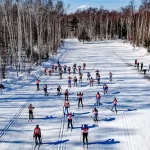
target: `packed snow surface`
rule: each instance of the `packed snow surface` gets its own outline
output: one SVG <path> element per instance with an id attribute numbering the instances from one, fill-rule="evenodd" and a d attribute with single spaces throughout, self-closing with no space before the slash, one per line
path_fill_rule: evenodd
<path id="1" fill-rule="evenodd" d="M 24 74 L 18 81 L 15 78 L 2 82 L 7 85 L 7 89 L 2 92 L 0 96 L 0 150 L 33 150 L 34 148 L 33 130 L 38 123 L 42 131 L 42 143 L 39 149 L 42 150 L 78 150 L 87 149 L 86 144 L 83 148 L 82 142 L 81 127 L 82 124 L 88 124 L 89 128 L 89 133 L 88 137 L 89 141 L 88 150 L 150 150 L 150 108 L 150 90 L 149 81 L 146 75 L 138 71 L 134 64 L 135 59 L 144 63 L 144 69 L 148 69 L 150 61 L 150 57 L 145 48 L 133 48 L 130 44 L 125 44 L 121 41 L 95 42 L 93 43 L 81 43 L 74 39 L 67 39 L 63 48 L 56 57 L 43 64 L 42 68 L 38 66 L 36 71 L 32 72 L 30 76 Z M 81 66 L 86 62 L 86 69 L 82 70 L 83 76 L 83 83 L 77 85 L 79 86 L 69 88 L 69 101 L 71 106 L 69 110 L 70 112 L 74 112 L 75 116 L 73 118 L 73 130 L 69 129 L 67 131 L 67 118 L 63 116 L 64 92 L 68 87 L 68 73 L 63 73 L 63 79 L 60 79 L 58 73 L 53 73 L 52 76 L 46 75 L 43 74 L 44 66 L 50 68 L 52 64 L 56 64 L 58 58 L 61 65 L 66 65 L 72 67 L 74 63 Z M 87 72 L 90 72 L 94 80 L 97 68 L 100 72 L 101 78 L 101 85 L 97 86 L 96 79 L 93 87 L 90 87 L 89 82 L 87 79 Z M 30 103 L 35 107 L 34 112 L 34 119 L 30 122 L 28 122 L 28 107 Z M 100 122 L 96 123 L 91 119 L 93 107 L 97 107 L 99 114 L 98 118 Z M 77 106 L 78 101 L 77 92 L 83 92 L 84 96 L 83 101 L 84 107 L 83 108 Z M 95 96 L 97 92 L 100 92 L 102 105 L 98 106 L 95 106 Z M 111 111 L 114 97 L 118 99 L 117 114 Z M 104 95 L 102 86 L 105 82 L 108 86 L 108 95 Z M 35 79 L 40 78 L 40 91 L 36 91 Z M 44 96 L 44 93 L 42 89 L 46 83 L 48 87 L 49 96 Z M 58 96 L 56 89 L 59 84 L 62 88 L 62 95 Z M 113 81 L 109 82 L 109 72 L 113 72 Z M 70 73 L 71 78 L 75 76 L 79 77 L 78 73 L 74 74 Z M 8 82 L 11 82 L 11 87 L 9 86 Z"/>

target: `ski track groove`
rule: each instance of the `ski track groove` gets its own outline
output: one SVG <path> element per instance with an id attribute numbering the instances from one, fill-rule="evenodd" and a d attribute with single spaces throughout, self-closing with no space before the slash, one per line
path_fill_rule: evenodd
<path id="1" fill-rule="evenodd" d="M 131 149 L 132 150 L 132 147 L 130 135 L 128 125 L 126 119 L 126 117 L 125 112 L 123 112 L 121 113 L 123 122 L 125 128 L 124 129 L 126 136 L 127 143 L 128 149 Z M 122 96 L 118 96 L 119 98 L 120 105 L 123 109 L 122 99 Z M 118 55 L 113 52 L 113 53 L 123 61 L 127 63 L 126 64 L 128 63 Z M 120 89 L 118 88 L 120 87 L 116 86 L 117 91 Z M 118 82 L 119 84 L 119 81 Z"/>
<path id="2" fill-rule="evenodd" d="M 25 102 L 20 109 L 13 117 L 9 122 L 3 129 L 0 133 L 0 141 L 2 141 L 9 130 L 12 125 L 13 125 L 20 115 L 21 113 L 27 105 L 32 99 L 36 94 L 38 91 L 37 90 L 32 94 L 30 96 Z M 41 81 L 43 82 L 47 81 L 46 79 L 45 81 Z M 44 75 L 40 76 L 43 77 L 43 76 Z"/>

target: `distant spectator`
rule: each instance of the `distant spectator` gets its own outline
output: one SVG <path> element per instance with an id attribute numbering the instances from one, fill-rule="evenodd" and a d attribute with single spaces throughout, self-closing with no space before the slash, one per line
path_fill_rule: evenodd
<path id="1" fill-rule="evenodd" d="M 143 62 L 141 62 L 141 72 L 143 69 Z"/>

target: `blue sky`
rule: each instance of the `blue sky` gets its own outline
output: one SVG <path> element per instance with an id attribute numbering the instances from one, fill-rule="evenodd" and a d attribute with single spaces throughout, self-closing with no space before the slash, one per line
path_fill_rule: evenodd
<path id="1" fill-rule="evenodd" d="M 100 8 L 100 6 L 104 6 L 104 8 L 106 8 L 110 10 L 112 9 L 119 10 L 119 9 L 121 6 L 125 6 L 129 4 L 130 0 L 63 0 L 63 1 L 66 5 L 69 4 L 70 4 L 70 8 L 69 8 L 68 12 L 74 12 L 79 6 L 79 8 L 81 7 L 82 8 L 91 6 L 89 7 L 95 7 Z M 135 2 L 136 7 L 137 7 L 141 4 L 141 0 L 134 0 Z"/>

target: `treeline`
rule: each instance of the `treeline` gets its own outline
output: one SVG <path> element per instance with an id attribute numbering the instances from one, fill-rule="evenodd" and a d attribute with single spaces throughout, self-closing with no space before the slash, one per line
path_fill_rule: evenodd
<path id="1" fill-rule="evenodd" d="M 27 63 L 29 72 L 33 64 L 40 64 L 43 60 L 47 60 L 51 56 L 56 54 L 58 49 L 63 43 L 63 39 L 73 37 L 79 38 L 79 41 L 97 41 L 101 40 L 122 39 L 129 41 L 134 45 L 140 46 L 138 45 L 146 46 L 150 52 L 150 0 L 143 0 L 139 8 L 137 10 L 135 7 L 135 3 L 131 0 L 128 6 L 122 8 L 118 11 L 114 10 L 110 11 L 102 7 L 98 9 L 99 8 L 91 8 L 82 11 L 78 10 L 74 13 L 70 14 L 66 14 L 66 9 L 63 2 L 60 0 L 4 0 L 0 2 L 0 67 L 1 77 L 5 79 L 6 66 L 14 66 L 11 68 L 15 68 L 17 73 L 21 70 L 22 66 L 26 67 Z"/>
<path id="2" fill-rule="evenodd" d="M 61 43 L 61 29 L 62 31 L 61 21 L 65 12 L 64 5 L 61 0 L 56 1 L 50 0 L 4 0 L 0 2 L 0 68 L 2 78 L 5 78 L 5 71 L 6 65 L 15 66 L 17 73 L 22 67 L 22 63 L 28 63 L 23 61 L 24 57 L 27 56 L 29 64 L 32 66 L 33 63 L 40 64 L 43 59 L 48 59 L 50 56 L 56 54 L 57 50 Z"/>
<path id="3" fill-rule="evenodd" d="M 123 7 L 118 11 L 114 10 L 110 11 L 101 7 L 100 9 L 96 8 L 90 8 L 86 10 L 80 11 L 82 10 L 78 10 L 76 13 L 65 16 L 65 19 L 69 27 L 69 30 L 67 30 L 67 36 L 72 36 L 76 37 L 80 40 L 87 41 L 95 40 L 112 39 L 125 39 L 129 41 L 134 44 L 139 45 L 148 46 L 148 42 L 150 46 L 150 0 L 143 0 L 139 8 L 137 9 L 136 10 L 134 1 L 130 1 L 129 5 L 125 7 Z"/>

